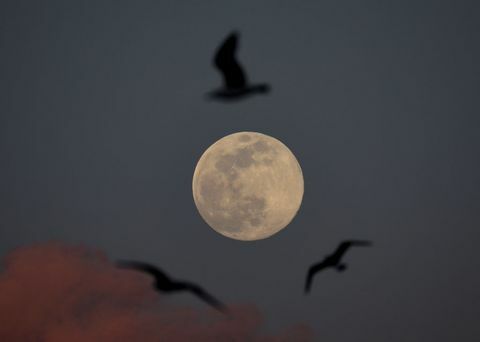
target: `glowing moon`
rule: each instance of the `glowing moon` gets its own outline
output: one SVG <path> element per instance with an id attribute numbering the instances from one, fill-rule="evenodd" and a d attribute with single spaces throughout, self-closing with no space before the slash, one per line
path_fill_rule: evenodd
<path id="1" fill-rule="evenodd" d="M 293 219 L 301 205 L 304 189 L 304 183 L 301 167 L 293 154 L 285 145 L 275 138 L 255 132 L 240 132 L 223 137 L 208 148 L 201 157 L 195 168 L 192 185 L 195 204 L 202 218 L 217 232 L 230 238 L 241 240 L 255 240 L 267 238 L 285 228 Z"/>

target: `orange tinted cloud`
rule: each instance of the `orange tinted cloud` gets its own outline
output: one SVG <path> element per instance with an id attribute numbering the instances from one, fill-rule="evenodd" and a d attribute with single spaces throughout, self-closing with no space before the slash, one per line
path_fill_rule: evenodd
<path id="1" fill-rule="evenodd" d="M 49 243 L 16 249 L 6 257 L 0 277 L 0 341 L 85 342 L 121 342 L 125 341 L 160 342 L 206 341 L 299 342 L 311 340 L 311 332 L 307 327 L 300 325 L 273 336 L 260 333 L 262 326 L 262 316 L 254 306 L 231 307 L 231 317 L 226 317 L 209 309 L 180 308 L 165 304 L 151 286 L 151 279 L 144 275 L 118 269 L 100 252 L 84 247 L 74 247 L 58 243 Z"/>

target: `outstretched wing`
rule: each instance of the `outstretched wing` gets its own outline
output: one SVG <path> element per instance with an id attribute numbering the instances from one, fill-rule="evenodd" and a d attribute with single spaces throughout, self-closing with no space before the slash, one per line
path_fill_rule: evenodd
<path id="1" fill-rule="evenodd" d="M 332 258 L 336 259 L 336 260 L 340 261 L 343 256 L 350 247 L 355 246 L 370 246 L 372 243 L 370 241 L 364 240 L 346 240 L 342 242 L 341 242 L 334 253 L 332 254 Z"/>
<path id="2" fill-rule="evenodd" d="M 227 311 L 226 306 L 199 286 L 195 284 L 187 282 L 183 282 L 179 283 L 176 283 L 180 286 L 184 288 L 183 289 L 191 292 L 202 300 L 204 301 L 211 306 L 220 311 L 226 313 Z"/>
<path id="3" fill-rule="evenodd" d="M 315 274 L 331 266 L 333 266 L 329 263 L 324 261 L 322 261 L 311 266 L 308 271 L 307 274 L 304 291 L 307 293 L 310 291 L 313 280 Z"/>
<path id="4" fill-rule="evenodd" d="M 167 275 L 162 271 L 158 268 L 148 263 L 136 261 L 118 261 L 117 264 L 118 267 L 128 269 L 132 269 L 137 271 L 146 273 L 154 277 L 156 281 L 162 283 L 171 281 Z"/>
<path id="5" fill-rule="evenodd" d="M 214 58 L 214 63 L 216 67 L 220 70 L 223 76 L 225 85 L 228 88 L 242 88 L 246 86 L 247 82 L 246 76 L 242 68 L 236 59 L 235 55 L 237 47 L 238 37 L 238 33 L 232 32 L 225 40 L 219 48 Z"/>

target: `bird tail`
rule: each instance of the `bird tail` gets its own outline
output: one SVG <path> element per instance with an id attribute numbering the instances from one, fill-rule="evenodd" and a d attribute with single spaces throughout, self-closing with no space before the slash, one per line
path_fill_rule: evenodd
<path id="1" fill-rule="evenodd" d="M 269 93 L 271 90 L 271 86 L 268 84 L 258 84 L 256 88 L 259 93 Z"/>

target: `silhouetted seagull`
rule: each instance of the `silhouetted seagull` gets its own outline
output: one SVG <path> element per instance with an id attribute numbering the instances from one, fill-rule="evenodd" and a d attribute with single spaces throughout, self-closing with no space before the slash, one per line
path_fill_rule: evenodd
<path id="1" fill-rule="evenodd" d="M 242 98 L 257 93 L 268 93 L 270 89 L 269 84 L 249 84 L 247 77 L 241 66 L 236 59 L 235 55 L 237 48 L 237 43 L 240 35 L 234 31 L 229 35 L 218 49 L 214 58 L 214 64 L 223 75 L 224 83 L 223 87 L 209 93 L 210 96 L 217 99 L 226 100 L 233 100 Z"/>
<path id="2" fill-rule="evenodd" d="M 333 268 L 340 272 L 346 270 L 347 264 L 341 262 L 342 257 L 350 247 L 355 246 L 370 246 L 373 244 L 369 241 L 355 240 L 348 240 L 341 242 L 334 253 L 326 256 L 321 262 L 312 265 L 309 269 L 307 275 L 305 286 L 305 293 L 308 293 L 310 291 L 313 280 L 314 275 L 319 272 L 327 268 Z"/>
<path id="3" fill-rule="evenodd" d="M 199 286 L 193 283 L 181 281 L 172 280 L 162 271 L 158 268 L 150 264 L 136 261 L 117 261 L 117 267 L 129 269 L 146 273 L 154 277 L 155 281 L 154 288 L 159 291 L 167 293 L 174 292 L 189 291 L 216 309 L 225 313 L 227 312 L 225 305 L 223 304 L 208 293 Z"/>

